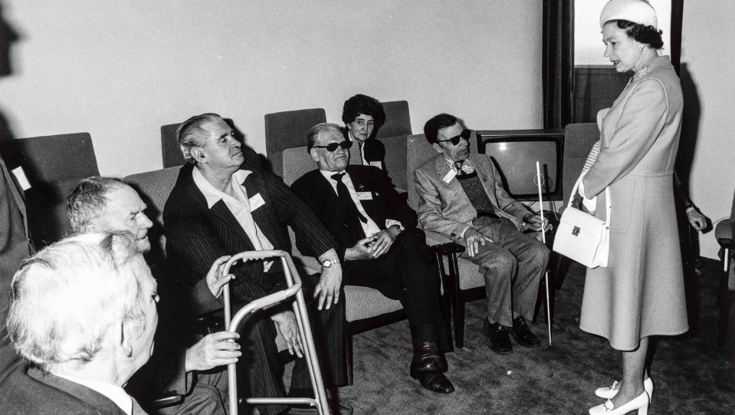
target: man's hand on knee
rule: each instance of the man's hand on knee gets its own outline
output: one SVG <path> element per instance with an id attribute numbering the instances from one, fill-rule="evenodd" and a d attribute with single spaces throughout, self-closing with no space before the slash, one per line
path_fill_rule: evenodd
<path id="1" fill-rule="evenodd" d="M 239 338 L 239 334 L 225 331 L 210 334 L 206 336 L 186 351 L 185 366 L 185 370 L 188 372 L 195 370 L 199 371 L 208 370 L 218 366 L 236 363 L 242 353 L 239 351 L 240 345 L 234 341 Z"/>
<path id="2" fill-rule="evenodd" d="M 470 257 L 474 257 L 479 251 L 480 245 L 484 246 L 488 242 L 493 243 L 490 239 L 486 237 L 473 228 L 469 228 L 465 231 L 464 238 L 464 242 L 467 249 L 467 253 Z"/>

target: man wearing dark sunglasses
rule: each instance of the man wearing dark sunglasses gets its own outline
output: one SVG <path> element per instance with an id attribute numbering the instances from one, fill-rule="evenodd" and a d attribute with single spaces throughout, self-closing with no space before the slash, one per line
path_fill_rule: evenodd
<path id="1" fill-rule="evenodd" d="M 470 143 L 471 131 L 463 127 L 453 115 L 439 114 L 428 121 L 424 127 L 426 139 L 439 154 L 415 170 L 416 190 L 420 197 L 418 209 L 419 220 L 425 230 L 439 233 L 464 246 L 466 250 L 461 257 L 476 263 L 484 275 L 487 299 L 487 317 L 484 321 L 484 331 L 489 349 L 501 354 L 512 353 L 511 334 L 521 346 L 535 347 L 540 345 L 540 340 L 527 326 L 525 320 L 532 318 L 541 277 L 548 265 L 549 249 L 534 237 L 523 232 L 549 227 L 547 220 L 542 220 L 523 205 L 509 196 L 503 187 L 500 176 L 489 157 L 483 154 L 470 155 Z"/>
<path id="2" fill-rule="evenodd" d="M 428 390 L 439 393 L 450 393 L 455 389 L 444 373 L 447 369 L 442 352 L 448 350 L 449 344 L 440 309 L 438 273 L 430 259 L 432 254 L 425 242 L 425 234 L 416 228 L 417 215 L 396 191 L 387 175 L 377 167 L 348 164 L 350 142 L 346 141 L 337 125 L 324 123 L 312 128 L 308 135 L 308 150 L 319 168 L 308 173 L 293 183 L 292 190 L 314 211 L 338 244 L 336 250 L 342 265 L 344 284 L 374 287 L 390 298 L 400 300 L 408 315 L 414 353 L 409 373 Z M 302 252 L 308 254 L 312 249 L 307 242 L 297 237 L 297 245 Z"/>

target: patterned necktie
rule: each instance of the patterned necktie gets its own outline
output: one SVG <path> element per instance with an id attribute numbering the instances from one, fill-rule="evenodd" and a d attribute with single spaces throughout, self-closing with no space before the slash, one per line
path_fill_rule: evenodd
<path id="1" fill-rule="evenodd" d="M 455 161 L 454 164 L 455 169 L 458 173 L 465 174 L 471 174 L 475 172 L 474 167 L 470 164 L 468 160 L 464 160 L 462 161 Z"/>
<path id="2" fill-rule="evenodd" d="M 338 197 L 340 201 L 347 204 L 354 212 L 359 218 L 362 223 L 367 223 L 367 220 L 364 215 L 361 214 L 351 197 L 349 192 L 346 186 L 342 181 L 343 176 L 347 173 L 338 173 L 331 176 L 331 178 L 337 182 L 337 189 Z"/>

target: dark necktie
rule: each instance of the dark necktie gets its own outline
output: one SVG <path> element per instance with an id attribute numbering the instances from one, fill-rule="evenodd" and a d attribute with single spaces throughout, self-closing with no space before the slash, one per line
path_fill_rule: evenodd
<path id="1" fill-rule="evenodd" d="M 349 192 L 346 186 L 342 181 L 343 176 L 347 173 L 338 173 L 331 176 L 331 178 L 337 182 L 337 189 L 338 197 L 342 203 L 346 203 L 349 208 L 357 215 L 362 223 L 367 223 L 365 216 L 360 213 L 351 197 Z"/>

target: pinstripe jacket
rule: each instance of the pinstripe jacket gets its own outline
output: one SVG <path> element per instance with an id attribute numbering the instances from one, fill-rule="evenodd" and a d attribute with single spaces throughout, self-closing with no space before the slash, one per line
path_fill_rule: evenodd
<path id="1" fill-rule="evenodd" d="M 206 275 L 213 262 L 219 257 L 254 250 L 253 245 L 243 229 L 222 200 L 216 203 L 209 210 L 205 197 L 195 184 L 192 177 L 193 164 L 187 164 L 181 168 L 177 181 L 164 207 L 163 218 L 167 239 L 166 249 L 170 268 L 176 270 L 180 282 L 185 286 L 194 287 L 192 314 L 197 315 L 221 308 L 221 304 L 206 290 L 196 288 L 206 285 Z M 265 203 L 251 213 L 254 221 L 276 249 L 290 252 L 291 248 L 287 226 L 291 226 L 298 237 L 313 247 L 313 251 L 320 255 L 337 246 L 326 229 L 307 206 L 277 177 L 260 169 L 255 169 L 242 183 L 249 197 L 259 194 Z M 248 262 L 235 265 L 230 272 L 236 276 L 231 286 L 234 301 L 237 306 L 269 294 L 270 286 L 264 275 L 262 262 Z"/>

